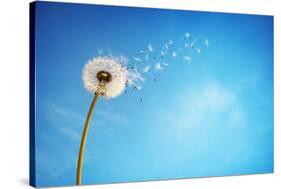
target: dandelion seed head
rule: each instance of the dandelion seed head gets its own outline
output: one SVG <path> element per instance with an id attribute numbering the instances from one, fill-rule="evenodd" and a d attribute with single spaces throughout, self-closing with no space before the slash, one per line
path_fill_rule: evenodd
<path id="1" fill-rule="evenodd" d="M 88 62 L 84 67 L 82 73 L 82 78 L 84 85 L 85 89 L 93 94 L 97 93 L 104 97 L 104 98 L 108 99 L 116 97 L 122 93 L 125 89 L 127 83 L 134 83 L 138 80 L 143 78 L 134 71 L 128 70 L 126 66 L 128 60 L 124 57 L 100 56 L 99 57 L 95 57 L 88 61 Z"/>

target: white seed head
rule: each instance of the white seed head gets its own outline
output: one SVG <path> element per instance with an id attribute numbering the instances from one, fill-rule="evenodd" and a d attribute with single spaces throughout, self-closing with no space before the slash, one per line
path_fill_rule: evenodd
<path id="1" fill-rule="evenodd" d="M 87 90 L 93 94 L 97 93 L 104 97 L 108 99 L 113 98 L 119 95 L 124 91 L 126 87 L 126 83 L 128 82 L 128 78 L 130 74 L 126 67 L 127 60 L 122 57 L 117 58 L 110 56 L 99 56 L 101 57 L 96 57 L 88 61 L 88 62 L 84 67 L 82 73 L 82 77 L 84 86 Z M 104 76 L 111 77 L 104 80 L 97 76 Z"/>

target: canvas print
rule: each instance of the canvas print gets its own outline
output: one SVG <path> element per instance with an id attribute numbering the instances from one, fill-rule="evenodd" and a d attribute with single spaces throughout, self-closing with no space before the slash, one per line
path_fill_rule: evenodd
<path id="1" fill-rule="evenodd" d="M 30 184 L 37 187 L 66 186 L 193 178 L 268 173 L 272 173 L 274 169 L 273 142 L 274 127 L 273 118 L 273 16 L 227 13 L 112 6 L 85 4 L 46 2 L 38 2 L 30 3 Z"/>

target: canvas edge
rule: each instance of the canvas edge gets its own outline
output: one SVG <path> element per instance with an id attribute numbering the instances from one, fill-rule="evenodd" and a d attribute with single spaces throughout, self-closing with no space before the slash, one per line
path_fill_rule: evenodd
<path id="1" fill-rule="evenodd" d="M 29 3 L 29 133 L 29 185 L 31 186 L 36 187 L 36 173 L 35 152 L 35 6 L 36 2 L 33 2 Z"/>
<path id="2" fill-rule="evenodd" d="M 239 12 L 223 11 L 205 10 L 202 9 L 198 10 L 193 10 L 192 8 L 188 9 L 181 8 L 165 7 L 152 7 L 144 5 L 143 6 L 139 5 L 131 5 L 129 4 L 123 5 L 112 3 L 107 2 L 109 3 L 103 2 L 105 3 L 91 2 L 78 2 L 74 0 L 73 1 L 69 0 L 55 1 L 57 0 L 46 0 L 42 1 L 37 1 L 37 3 L 44 4 L 59 4 L 63 5 L 64 4 L 68 4 L 84 6 L 106 6 L 124 8 L 129 8 L 148 9 L 160 10 L 175 11 L 187 11 L 198 12 L 209 13 L 228 14 L 243 15 L 262 16 L 274 16 L 274 13 L 257 13 Z"/>

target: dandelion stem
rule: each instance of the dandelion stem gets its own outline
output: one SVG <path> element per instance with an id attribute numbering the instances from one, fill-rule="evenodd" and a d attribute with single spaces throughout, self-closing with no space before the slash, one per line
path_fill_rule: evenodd
<path id="1" fill-rule="evenodd" d="M 78 159 L 77 165 L 76 180 L 76 185 L 81 185 L 82 175 L 83 159 L 85 147 L 86 142 L 89 128 L 89 126 L 93 111 L 97 100 L 99 96 L 99 94 L 95 94 L 94 98 L 93 99 L 88 113 L 84 127 L 83 133 L 82 136 L 80 145 L 80 149 Z"/>

